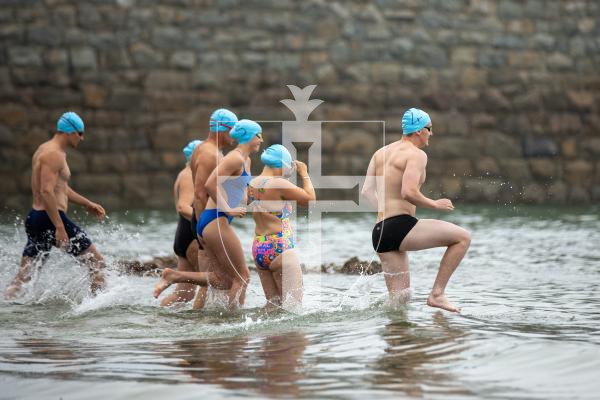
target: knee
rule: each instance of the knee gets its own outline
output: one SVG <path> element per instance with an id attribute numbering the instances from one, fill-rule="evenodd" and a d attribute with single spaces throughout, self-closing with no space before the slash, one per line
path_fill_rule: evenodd
<path id="1" fill-rule="evenodd" d="M 471 240 L 471 233 L 465 229 L 462 229 L 461 232 L 460 239 L 459 237 L 459 242 L 464 246 L 468 248 L 470 246 Z"/>

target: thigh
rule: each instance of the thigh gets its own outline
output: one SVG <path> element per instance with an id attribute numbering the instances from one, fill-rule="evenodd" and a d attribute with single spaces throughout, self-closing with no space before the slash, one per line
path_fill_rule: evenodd
<path id="1" fill-rule="evenodd" d="M 188 246 L 186 252 L 186 257 L 185 257 L 187 261 L 190 265 L 192 271 L 200 271 L 199 268 L 199 246 L 196 240 L 193 240 Z"/>
<path id="2" fill-rule="evenodd" d="M 247 271 L 241 243 L 239 239 L 225 218 L 217 218 L 208 225 L 204 231 L 203 238 L 218 261 L 220 267 L 229 273 L 234 278 L 239 276 L 240 272 Z"/>
<path id="3" fill-rule="evenodd" d="M 280 297 L 280 289 L 276 284 L 275 280 L 271 272 L 266 270 L 262 270 L 257 265 L 257 270 L 261 283 L 266 298 L 269 302 L 276 297 Z"/>
<path id="4" fill-rule="evenodd" d="M 432 248 L 449 246 L 460 241 L 465 235 L 465 230 L 457 225 L 444 221 L 432 219 L 420 219 L 403 240 L 400 246 L 400 251 L 415 251 Z"/>

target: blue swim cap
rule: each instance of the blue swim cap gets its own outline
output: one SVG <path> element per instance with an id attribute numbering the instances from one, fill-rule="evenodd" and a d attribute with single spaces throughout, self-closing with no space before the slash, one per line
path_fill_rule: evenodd
<path id="1" fill-rule="evenodd" d="M 210 118 L 209 126 L 211 132 L 216 132 L 220 133 L 224 132 L 228 129 L 233 128 L 238 121 L 237 116 L 232 112 L 226 109 L 222 108 L 213 112 Z"/>
<path id="2" fill-rule="evenodd" d="M 192 154 L 194 150 L 202 141 L 200 140 L 194 140 L 190 142 L 183 148 L 184 157 L 185 155 L 186 162 L 189 162 L 191 158 Z"/>
<path id="3" fill-rule="evenodd" d="M 232 130 L 230 132 L 230 137 L 236 140 L 239 144 L 243 144 L 247 143 L 253 139 L 257 134 L 262 133 L 262 129 L 259 124 L 251 120 L 243 119 L 236 123 Z"/>
<path id="4" fill-rule="evenodd" d="M 69 134 L 77 132 L 82 132 L 83 134 L 85 128 L 83 120 L 74 112 L 66 112 L 57 120 L 57 131 L 60 132 Z"/>
<path id="5" fill-rule="evenodd" d="M 416 132 L 422 129 L 426 126 L 431 123 L 430 117 L 427 113 L 422 110 L 414 108 L 411 108 L 405 112 L 402 118 L 402 126 L 403 134 L 406 135 Z"/>
<path id="6" fill-rule="evenodd" d="M 269 147 L 262 152 L 261 156 L 261 160 L 266 166 L 274 168 L 291 167 L 292 159 L 291 155 L 287 149 L 283 146 L 279 144 L 274 144 Z"/>

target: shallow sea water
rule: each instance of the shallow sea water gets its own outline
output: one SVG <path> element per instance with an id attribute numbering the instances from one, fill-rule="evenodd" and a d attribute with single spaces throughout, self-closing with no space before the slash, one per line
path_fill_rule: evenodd
<path id="1" fill-rule="evenodd" d="M 85 272 L 71 257 L 53 251 L 47 263 L 26 288 L 24 296 L 15 302 L 2 302 L 0 310 L 0 399 L 128 399 L 167 398 L 174 399 L 243 397 L 254 398 L 389 398 L 596 399 L 600 390 L 600 209 L 510 206 L 465 206 L 451 214 L 419 213 L 418 217 L 440 217 L 469 229 L 473 236 L 472 247 L 447 287 L 448 298 L 463 308 L 461 315 L 443 312 L 424 305 L 444 250 L 434 249 L 410 254 L 412 299 L 406 307 L 395 309 L 386 304 L 387 294 L 382 275 L 358 276 L 319 273 L 319 263 L 342 263 L 353 255 L 365 260 L 376 260 L 370 242 L 373 214 L 331 214 L 321 219 L 322 247 L 310 247 L 305 217 L 297 219 L 301 261 L 307 265 L 303 313 L 263 313 L 264 298 L 257 275 L 253 271 L 245 308 L 234 312 L 215 306 L 199 313 L 186 306 L 175 309 L 161 309 L 151 294 L 156 278 L 109 273 L 107 291 L 94 298 L 89 297 Z M 99 225 L 80 213 L 71 215 L 88 232 L 110 265 L 120 259 L 143 259 L 170 254 L 176 219 L 171 212 L 134 211 L 111 214 L 108 221 Z M 22 213 L 6 212 L 0 216 L 0 290 L 4 290 L 16 271 L 25 238 Z M 249 256 L 252 224 L 249 219 L 234 222 Z"/>

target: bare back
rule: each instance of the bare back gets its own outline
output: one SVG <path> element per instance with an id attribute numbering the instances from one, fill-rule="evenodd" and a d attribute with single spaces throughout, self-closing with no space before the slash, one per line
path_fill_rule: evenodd
<path id="1" fill-rule="evenodd" d="M 194 187 L 194 196 L 193 203 L 196 216 L 198 218 L 206 206 L 209 196 L 205 188 L 206 181 L 223 157 L 223 153 L 217 147 L 215 143 L 206 140 L 195 148 L 190 161 L 191 170 Z"/>
<path id="2" fill-rule="evenodd" d="M 39 146 L 32 158 L 32 170 L 31 185 L 33 197 L 33 208 L 36 210 L 45 210 L 45 205 L 42 193 L 43 183 L 48 181 L 48 177 L 55 179 L 55 183 L 52 189 L 56 199 L 57 208 L 62 211 L 66 212 L 68 207 L 68 184 L 71 174 L 66 159 L 66 153 L 56 144 L 51 141 L 48 141 Z"/>
<path id="3" fill-rule="evenodd" d="M 415 216 L 416 210 L 416 206 L 403 198 L 402 192 L 404 175 L 408 164 L 411 160 L 418 158 L 422 158 L 424 152 L 410 143 L 404 142 L 396 142 L 379 149 L 373 156 L 375 171 L 378 199 L 378 211 L 377 222 L 395 215 L 406 214 Z M 425 169 L 423 166 L 417 189 L 419 189 L 425 180 Z"/>

